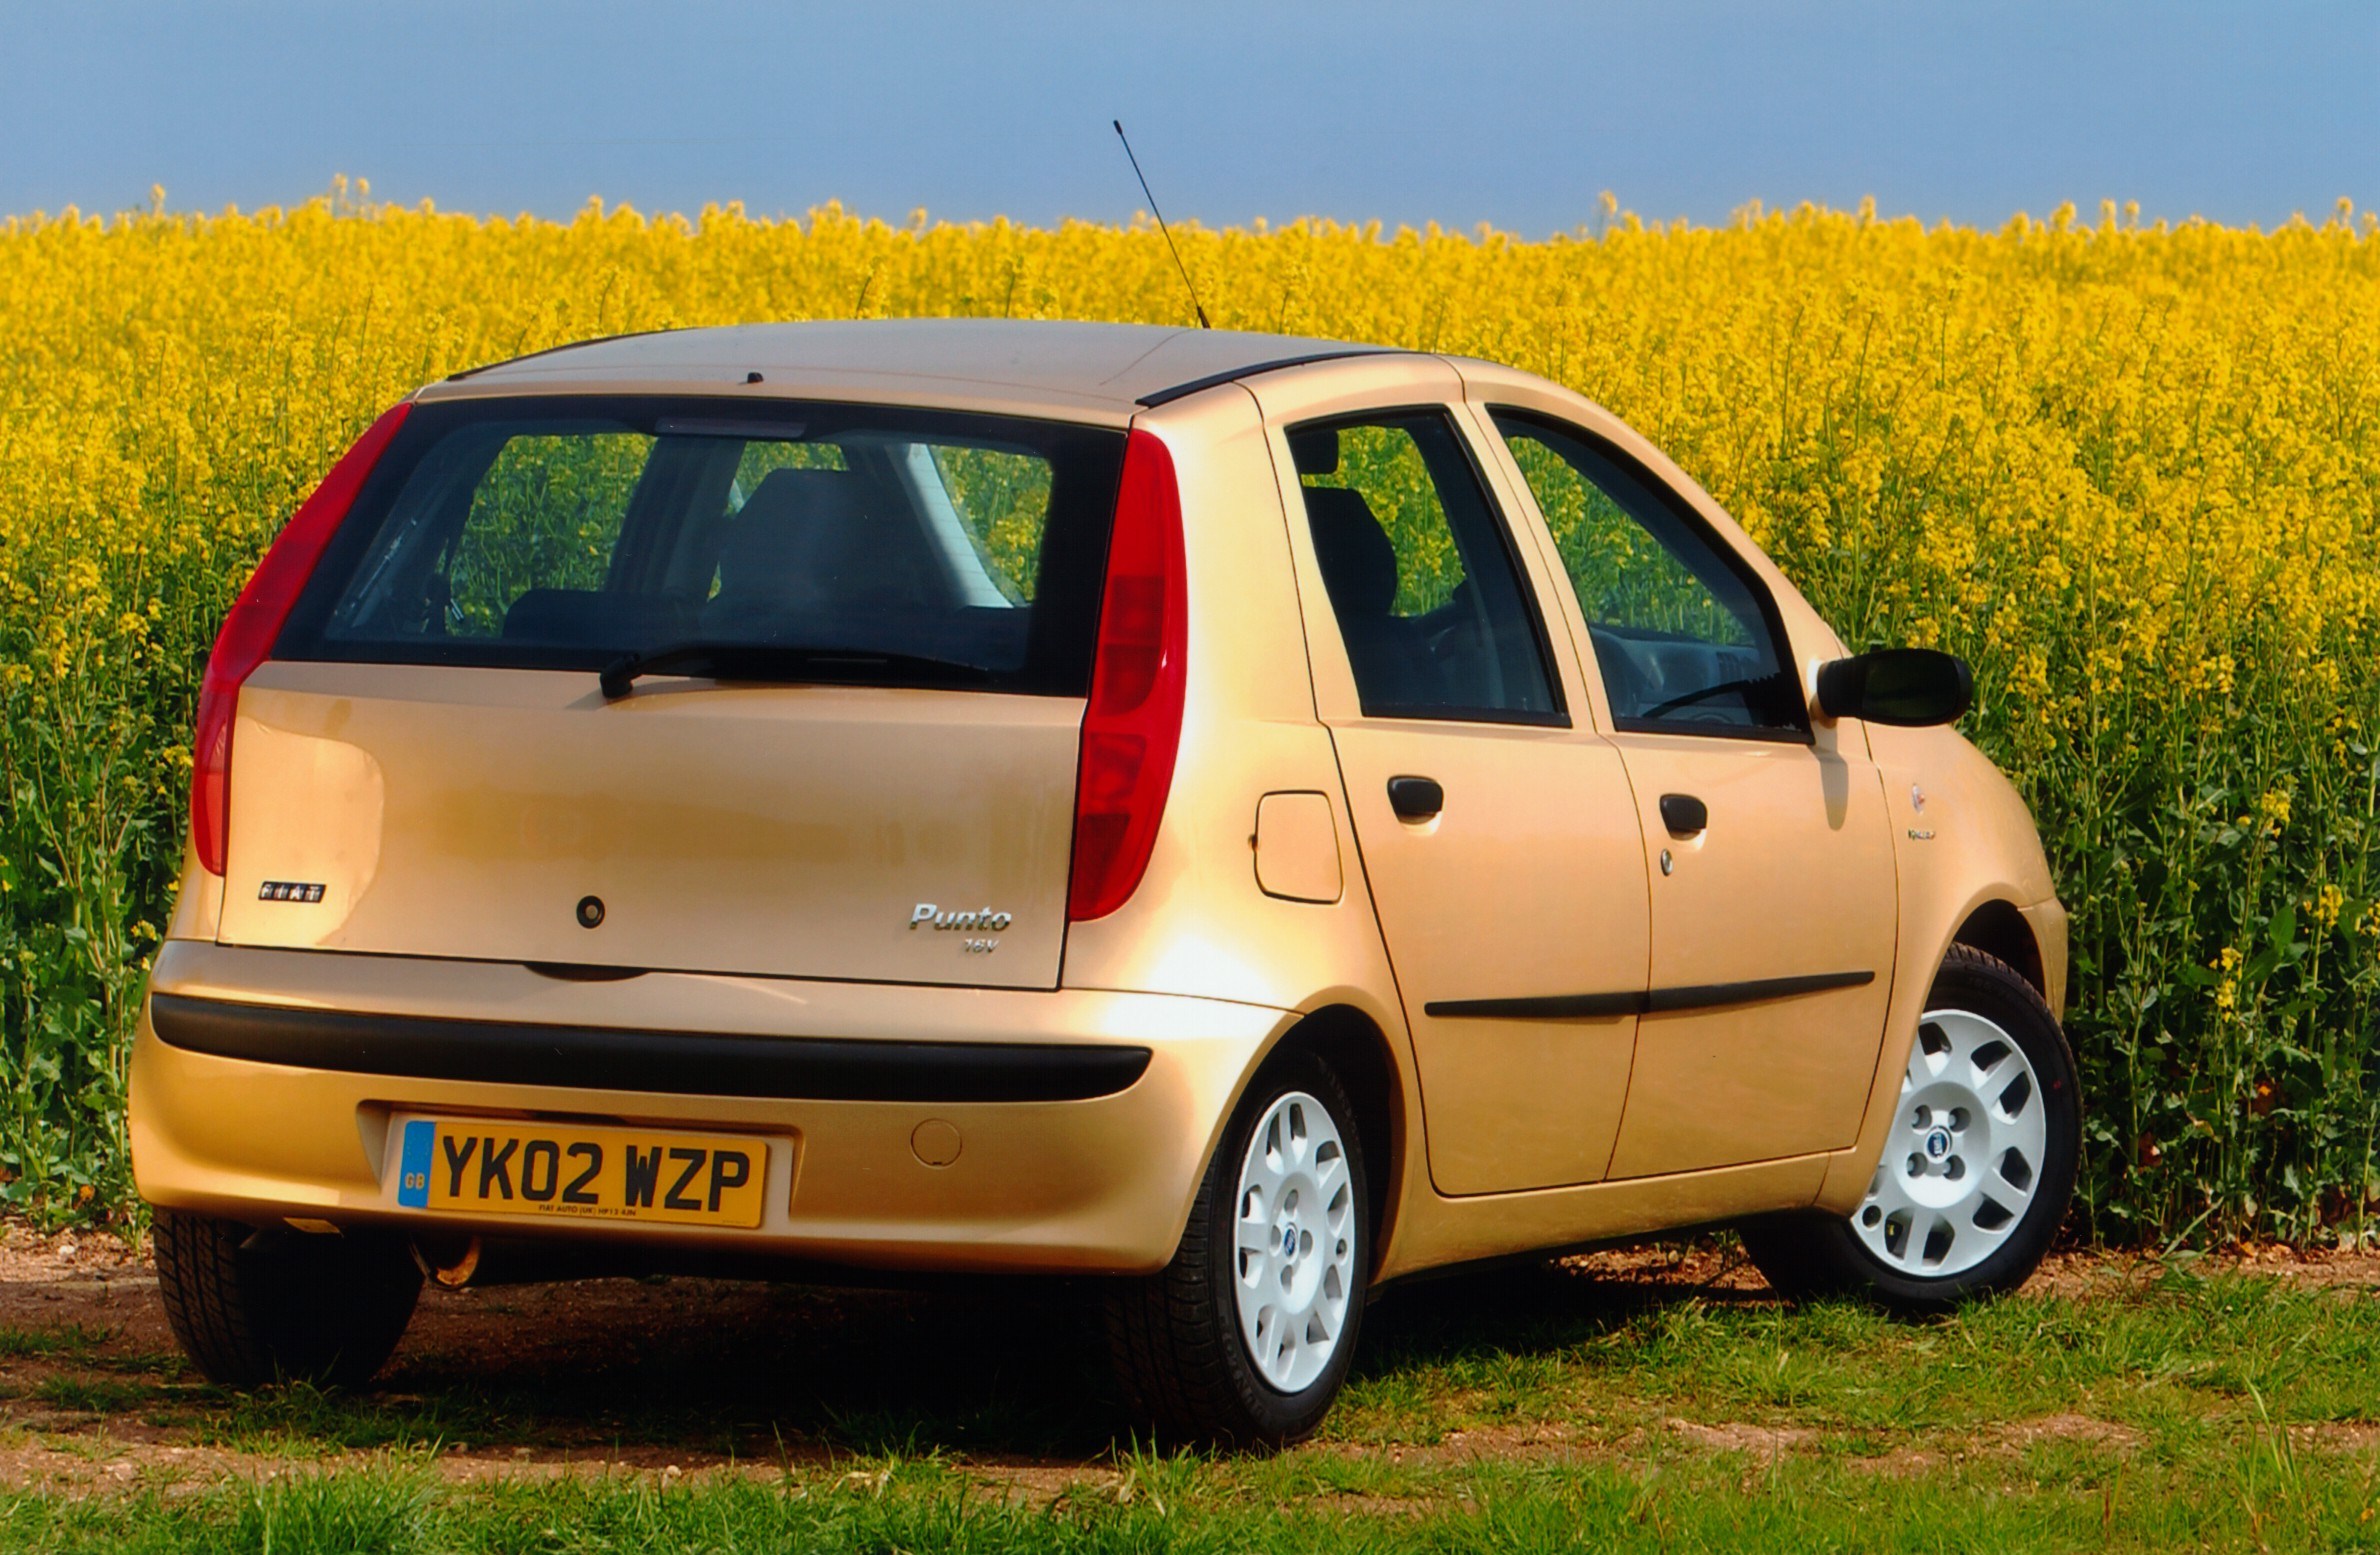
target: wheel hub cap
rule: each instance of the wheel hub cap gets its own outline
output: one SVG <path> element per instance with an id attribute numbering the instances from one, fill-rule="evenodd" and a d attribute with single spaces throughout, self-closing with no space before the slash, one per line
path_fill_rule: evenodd
<path id="1" fill-rule="evenodd" d="M 1309 1094 L 1294 1091 L 1277 1099 L 1258 1122 L 1240 1172 L 1233 1290 L 1243 1341 L 1261 1379 L 1284 1393 L 1301 1392 L 1318 1378 L 1338 1348 L 1355 1290 L 1356 1224 L 1352 1177 L 1339 1127 L 1321 1102 Z"/>
<path id="2" fill-rule="evenodd" d="M 1970 1011 L 1940 1010 L 1924 1015 L 1900 1093 L 1898 1116 L 1865 1199 L 1852 1222 L 1866 1249 L 1897 1272 L 1926 1279 L 1953 1276 L 1976 1266 L 2004 1245 L 2034 1201 L 2047 1141 L 2046 1108 L 2034 1070 L 2017 1043 L 1997 1024 Z"/>

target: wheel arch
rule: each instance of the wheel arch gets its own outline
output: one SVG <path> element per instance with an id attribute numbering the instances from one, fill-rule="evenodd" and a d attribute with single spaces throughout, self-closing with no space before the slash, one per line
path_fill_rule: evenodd
<path id="1" fill-rule="evenodd" d="M 1211 1168 L 1224 1131 L 1251 1088 L 1282 1055 L 1302 1052 L 1323 1061 L 1346 1087 L 1357 1114 L 1353 1121 L 1366 1165 L 1367 1207 L 1372 1232 L 1371 1277 L 1381 1268 L 1406 1196 L 1405 1181 L 1415 1122 L 1405 1063 L 1401 1062 L 1390 1034 L 1373 1014 L 1356 1004 L 1333 1000 L 1296 1012 L 1251 1060 L 1225 1106 L 1215 1116 L 1191 1191 Z"/>
<path id="2" fill-rule="evenodd" d="M 1980 903 L 1966 916 L 1952 936 L 1951 944 L 1968 946 L 2002 960 L 2019 973 L 2047 1002 L 2051 995 L 2041 947 L 2017 903 L 1997 895 Z"/>
<path id="3" fill-rule="evenodd" d="M 1367 1013 L 1351 1005 L 1333 1003 L 1307 1013 L 1270 1048 L 1250 1077 L 1251 1083 L 1276 1056 L 1288 1052 L 1306 1052 L 1326 1064 L 1347 1089 L 1357 1114 L 1353 1121 L 1363 1150 L 1367 1181 L 1367 1211 L 1372 1232 L 1369 1276 L 1378 1273 L 1399 1205 L 1408 1129 L 1398 1065 L 1387 1035 Z"/>

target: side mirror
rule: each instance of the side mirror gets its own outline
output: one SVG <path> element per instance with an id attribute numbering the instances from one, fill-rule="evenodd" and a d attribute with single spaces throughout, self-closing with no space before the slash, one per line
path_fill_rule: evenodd
<path id="1" fill-rule="evenodd" d="M 1973 679 L 1968 665 L 1955 655 L 1931 649 L 1891 647 L 1830 662 L 1819 668 L 1816 681 L 1819 710 L 1829 718 L 1852 717 L 1883 725 L 1915 727 L 1951 724 L 1973 704 Z"/>

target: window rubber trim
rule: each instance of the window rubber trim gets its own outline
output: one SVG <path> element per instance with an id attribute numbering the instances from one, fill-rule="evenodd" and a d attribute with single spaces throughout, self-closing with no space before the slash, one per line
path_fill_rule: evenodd
<path id="1" fill-rule="evenodd" d="M 1536 1019 L 1603 1019 L 1716 1009 L 1871 984 L 1877 979 L 1874 971 L 1860 970 L 1617 992 L 1438 1001 L 1426 1003 L 1423 1012 L 1433 1018 Z"/>
<path id="2" fill-rule="evenodd" d="M 160 993 L 149 999 L 150 1024 L 159 1041 L 183 1051 L 266 1064 L 403 1078 L 756 1099 L 930 1103 L 1080 1101 L 1118 1094 L 1136 1083 L 1148 1069 L 1153 1051 L 1143 1046 L 956 1042 L 761 1036 L 556 1025 L 314 1010 Z"/>

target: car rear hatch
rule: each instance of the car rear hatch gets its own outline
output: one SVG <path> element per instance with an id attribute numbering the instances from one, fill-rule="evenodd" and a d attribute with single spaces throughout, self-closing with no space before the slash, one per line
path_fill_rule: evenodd
<path id="1" fill-rule="evenodd" d="M 1008 987 L 1056 986 L 1067 914 L 1077 766 L 1100 612 L 1102 566 L 1127 442 L 1121 430 L 966 414 L 818 403 L 584 397 L 453 399 L 412 406 L 327 543 L 264 661 L 239 684 L 226 752 L 223 942 L 552 964 Z"/>

